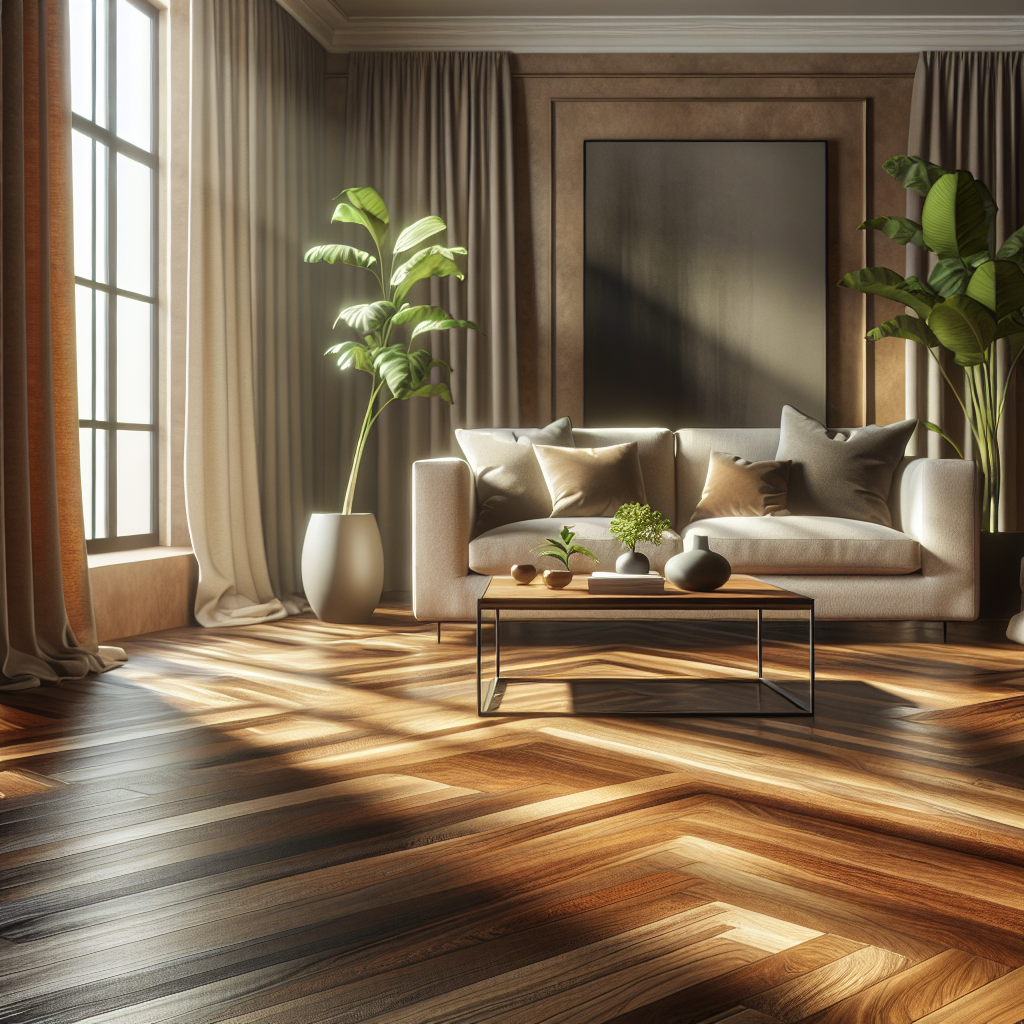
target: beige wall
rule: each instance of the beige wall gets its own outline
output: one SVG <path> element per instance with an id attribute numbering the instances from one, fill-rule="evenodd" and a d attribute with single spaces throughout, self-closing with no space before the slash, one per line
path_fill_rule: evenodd
<path id="1" fill-rule="evenodd" d="M 541 423 L 566 413 L 582 425 L 583 140 L 596 138 L 677 139 L 826 139 L 829 143 L 829 274 L 832 280 L 865 265 L 887 265 L 902 272 L 904 250 L 876 232 L 857 232 L 861 221 L 881 213 L 903 213 L 903 188 L 880 169 L 885 158 L 905 151 L 916 54 L 516 54 L 517 263 L 522 415 L 525 423 Z M 865 330 L 899 311 L 893 304 L 834 287 L 829 293 L 827 401 L 831 425 L 895 421 L 904 416 L 904 342 L 896 340 L 873 344 L 864 341 Z"/>

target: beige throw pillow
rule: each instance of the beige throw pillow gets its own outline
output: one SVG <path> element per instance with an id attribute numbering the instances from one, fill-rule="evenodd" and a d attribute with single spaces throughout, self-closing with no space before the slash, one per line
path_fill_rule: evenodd
<path id="1" fill-rule="evenodd" d="M 598 448 L 569 449 L 540 445 L 533 446 L 551 499 L 551 517 L 578 516 L 613 516 L 621 505 L 627 503 L 646 504 L 646 495 L 636 442 Z"/>
<path id="2" fill-rule="evenodd" d="M 549 493 L 528 434 L 544 437 L 547 444 L 572 443 L 571 424 L 566 417 L 545 427 L 532 430 L 478 429 L 472 430 L 456 429 L 456 438 L 473 472 L 475 480 L 478 512 L 474 536 L 506 524 L 550 516 L 552 507 Z"/>
<path id="3" fill-rule="evenodd" d="M 707 518 L 788 515 L 787 502 L 788 479 L 791 465 L 790 461 L 770 461 L 750 462 L 734 455 L 713 450 L 710 458 L 709 469 L 702 497 L 690 520 L 691 523 Z"/>
<path id="4" fill-rule="evenodd" d="M 811 515 L 844 518 L 892 526 L 888 501 L 893 475 L 916 428 L 916 420 L 908 420 L 885 426 L 871 425 L 860 428 L 830 429 L 787 404 L 782 411 L 780 440 L 775 459 L 792 461 L 789 482 L 789 508 L 794 515 Z"/>

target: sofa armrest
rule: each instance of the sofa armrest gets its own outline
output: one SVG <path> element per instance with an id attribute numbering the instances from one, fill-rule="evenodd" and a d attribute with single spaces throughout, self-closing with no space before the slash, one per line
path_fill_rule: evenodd
<path id="1" fill-rule="evenodd" d="M 977 617 L 979 597 L 980 523 L 977 495 L 978 475 L 974 461 L 919 458 L 904 465 L 899 483 L 900 523 L 903 532 L 917 540 L 921 546 L 921 575 L 939 581 L 961 605 L 964 619 Z"/>
<path id="2" fill-rule="evenodd" d="M 414 616 L 421 621 L 475 621 L 477 599 L 485 590 L 490 577 L 469 573 L 469 543 L 475 505 L 471 472 L 467 463 L 457 457 L 416 461 L 412 468 L 412 595 Z"/>

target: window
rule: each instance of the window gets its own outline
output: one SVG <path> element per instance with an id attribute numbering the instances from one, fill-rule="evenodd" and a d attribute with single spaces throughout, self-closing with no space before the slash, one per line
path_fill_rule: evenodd
<path id="1" fill-rule="evenodd" d="M 86 533 L 90 552 L 117 550 L 158 544 L 156 518 L 156 339 L 157 87 L 157 12 L 141 0 L 71 0 L 74 226 L 81 467 Z"/>

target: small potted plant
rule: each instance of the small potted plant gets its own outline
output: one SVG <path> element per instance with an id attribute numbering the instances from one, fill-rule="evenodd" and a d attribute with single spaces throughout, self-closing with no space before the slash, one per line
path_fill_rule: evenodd
<path id="1" fill-rule="evenodd" d="M 670 521 L 648 504 L 631 503 L 620 506 L 609 526 L 610 533 L 620 540 L 629 550 L 616 560 L 616 572 L 623 574 L 638 574 L 645 575 L 650 572 L 650 563 L 647 556 L 635 550 L 638 543 L 644 542 L 659 547 L 663 539 L 663 532 L 671 526 Z"/>
<path id="2" fill-rule="evenodd" d="M 565 566 L 565 570 L 545 570 L 543 574 L 544 584 L 551 589 L 562 589 L 573 579 L 573 573 L 569 566 L 569 560 L 574 555 L 581 555 L 596 561 L 596 557 L 585 546 L 572 543 L 576 533 L 570 530 L 568 526 L 564 526 L 557 537 L 546 538 L 546 545 L 537 549 L 540 555 L 554 558 Z"/>

